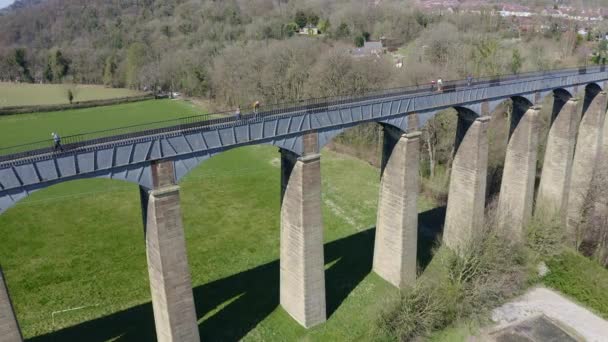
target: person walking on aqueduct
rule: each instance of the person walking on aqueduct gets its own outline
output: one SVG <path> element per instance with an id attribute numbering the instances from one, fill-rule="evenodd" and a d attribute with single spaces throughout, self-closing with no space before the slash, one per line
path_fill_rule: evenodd
<path id="1" fill-rule="evenodd" d="M 255 101 L 253 104 L 253 110 L 256 117 L 257 117 L 258 111 L 260 106 L 260 102 L 259 101 Z"/>
<path id="2" fill-rule="evenodd" d="M 63 148 L 61 144 L 61 139 L 59 135 L 55 132 L 52 132 L 52 136 L 54 141 L 54 149 L 55 151 L 59 149 L 59 150 L 63 151 Z"/>

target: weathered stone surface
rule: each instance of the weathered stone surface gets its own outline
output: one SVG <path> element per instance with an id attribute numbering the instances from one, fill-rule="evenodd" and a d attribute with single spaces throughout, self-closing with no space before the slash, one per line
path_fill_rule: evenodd
<path id="1" fill-rule="evenodd" d="M 574 244 L 579 243 L 579 237 L 577 231 L 579 225 L 581 221 L 584 202 L 589 190 L 594 171 L 598 161 L 603 133 L 603 126 L 606 110 L 607 96 L 606 92 L 601 91 L 591 101 L 584 113 L 579 127 L 573 163 L 572 176 L 568 198 L 567 223 L 566 221 L 568 239 Z"/>
<path id="2" fill-rule="evenodd" d="M 479 117 L 465 130 L 460 128 L 457 137 L 462 137 L 461 143 L 457 143 L 457 148 L 452 167 L 443 240 L 448 247 L 458 252 L 463 252 L 478 234 L 483 227 L 485 202 L 487 166 L 488 158 L 488 145 L 487 130 L 490 117 Z M 465 123 L 459 123 L 459 127 L 466 127 Z M 459 116 L 459 121 L 466 120 Z"/>
<path id="3" fill-rule="evenodd" d="M 534 194 L 534 184 L 536 176 L 536 168 L 538 144 L 538 123 L 540 107 L 530 107 L 519 119 L 512 132 L 507 148 L 498 205 L 498 223 L 501 234 L 514 242 L 520 242 L 523 238 L 523 229 L 530 219 L 532 214 Z M 513 116 L 512 121 L 517 120 Z"/>
<path id="4" fill-rule="evenodd" d="M 154 183 L 162 186 L 148 192 L 142 189 L 142 206 L 145 228 L 147 258 L 152 300 L 157 336 L 157 340 L 170 342 L 183 341 L 200 341 L 195 309 L 183 227 L 180 207 L 179 186 L 173 185 L 174 181 L 172 162 L 153 164 Z"/>
<path id="5" fill-rule="evenodd" d="M 384 144 L 385 148 L 383 152 L 385 162 L 382 173 L 379 198 L 373 264 L 373 271 L 392 284 L 401 288 L 414 284 L 416 278 L 417 254 L 417 234 L 418 224 L 417 201 L 419 186 L 419 132 L 404 134 L 396 129 L 385 127 L 384 140 L 391 140 Z"/>
<path id="6" fill-rule="evenodd" d="M 0 342 L 18 342 L 23 341 L 20 330 L 11 300 L 8 291 L 2 270 L 0 268 Z"/>
<path id="7" fill-rule="evenodd" d="M 580 115 L 578 108 L 580 102 L 576 98 L 564 99 L 557 96 L 554 99 L 554 109 L 553 118 L 547 139 L 547 143 L 544 158 L 541 177 L 536 202 L 535 212 L 545 216 L 557 215 L 565 223 L 572 171 L 572 166 L 576 142 L 576 137 Z"/>
<path id="8" fill-rule="evenodd" d="M 303 155 L 316 154 L 320 153 L 319 152 L 318 132 L 314 131 L 310 131 L 312 132 L 308 132 L 303 135 Z"/>
<path id="9" fill-rule="evenodd" d="M 585 255 L 590 257 L 594 257 L 598 260 L 605 266 L 608 265 L 608 190 L 608 155 L 608 120 L 604 120 L 603 134 L 601 147 L 589 192 L 585 199 L 583 223 L 581 227 L 579 251 Z"/>
<path id="10" fill-rule="evenodd" d="M 174 165 L 172 161 L 157 161 L 152 163 L 151 168 L 153 185 L 155 189 L 167 186 L 175 185 L 175 180 Z"/>
<path id="11" fill-rule="evenodd" d="M 322 218 L 321 203 L 321 188 L 320 155 L 312 154 L 295 159 L 295 155 L 287 152 L 282 152 L 282 174 L 283 194 L 281 208 L 280 257 L 280 304 L 297 322 L 308 328 L 326 321 L 326 308 Z"/>

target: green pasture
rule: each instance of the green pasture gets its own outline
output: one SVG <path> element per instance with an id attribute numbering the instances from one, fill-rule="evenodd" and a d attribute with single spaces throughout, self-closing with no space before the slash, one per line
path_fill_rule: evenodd
<path id="1" fill-rule="evenodd" d="M 139 91 L 121 88 L 108 88 L 101 85 L 81 85 L 59 84 L 38 84 L 22 83 L 0 82 L 0 107 L 17 106 L 43 105 L 64 104 L 69 104 L 67 93 L 70 88 L 74 96 L 73 102 L 108 99 L 138 95 L 143 94 Z"/>
<path id="2" fill-rule="evenodd" d="M 203 114 L 203 110 L 189 102 L 177 100 L 163 99 L 165 100 L 151 100 L 122 104 L 64 111 L 23 114 L 0 116 L 0 148 L 44 140 L 51 138 L 51 132 L 57 132 L 63 137 L 71 135 L 133 125 Z"/>
<path id="3" fill-rule="evenodd" d="M 373 318 L 388 297 L 397 293 L 389 284 L 370 273 L 379 178 L 378 170 L 359 160 L 325 150 L 322 159 L 327 299 L 329 318 L 327 323 L 310 330 L 303 329 L 278 306 L 280 161 L 276 147 L 252 146 L 229 151 L 210 159 L 181 182 L 182 206 L 189 258 L 201 335 L 206 340 L 290 340 L 304 338 L 315 340 L 353 340 L 365 338 L 374 324 Z M 0 217 L 0 259 L 24 334 L 33 341 L 120 340 L 153 340 L 154 328 L 147 272 L 143 231 L 137 186 L 117 181 L 98 179 L 67 182 L 33 194 Z M 84 308 L 63 312 L 59 311 L 80 307 Z"/>

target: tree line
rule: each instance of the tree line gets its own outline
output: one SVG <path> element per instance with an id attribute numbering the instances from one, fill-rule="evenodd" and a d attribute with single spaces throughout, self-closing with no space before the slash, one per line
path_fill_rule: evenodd
<path id="1" fill-rule="evenodd" d="M 359 93 L 374 89 L 429 82 L 436 78 L 450 79 L 508 73 L 584 64 L 595 49 L 605 55 L 606 45 L 580 39 L 574 26 L 565 31 L 519 31 L 515 34 L 513 20 L 485 13 L 477 14 L 458 13 L 439 15 L 425 14 L 397 0 L 384 0 L 377 6 L 370 6 L 368 0 L 338 0 L 301 2 L 281 0 L 232 0 L 222 1 L 200 0 L 87 0 L 48 0 L 4 15 L 0 21 L 0 79 L 27 82 L 66 82 L 103 84 L 113 87 L 126 87 L 145 90 L 178 90 L 188 95 L 212 98 L 218 106 L 243 105 L 258 100 L 267 103 L 293 101 L 305 98 Z M 402 46 L 395 58 L 385 54 L 382 58 L 352 58 L 351 52 L 355 47 L 388 36 L 395 46 Z M 307 25 L 317 26 L 323 35 L 303 37 L 296 32 Z M 403 60 L 404 68 L 394 68 L 396 58 Z"/>

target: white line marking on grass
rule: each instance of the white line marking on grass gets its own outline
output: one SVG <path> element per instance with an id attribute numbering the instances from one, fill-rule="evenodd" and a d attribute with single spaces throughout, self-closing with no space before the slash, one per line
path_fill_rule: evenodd
<path id="1" fill-rule="evenodd" d="M 53 311 L 51 315 L 52 317 L 52 326 L 53 332 L 55 329 L 55 315 L 58 314 L 73 311 L 80 310 L 86 308 L 99 306 L 99 304 L 93 304 L 95 305 L 91 305 L 76 307 L 62 310 L 54 311 Z"/>

